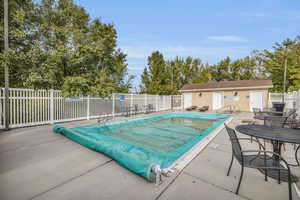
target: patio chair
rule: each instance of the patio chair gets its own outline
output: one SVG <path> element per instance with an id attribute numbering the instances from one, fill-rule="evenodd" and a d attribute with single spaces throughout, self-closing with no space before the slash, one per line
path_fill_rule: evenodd
<path id="1" fill-rule="evenodd" d="M 254 115 L 254 117 L 252 118 L 257 119 L 262 119 L 266 116 L 267 116 L 265 112 L 264 111 L 260 111 L 262 110 L 258 108 L 252 108 Z"/>
<path id="2" fill-rule="evenodd" d="M 287 119 L 285 125 L 289 128 L 296 128 L 298 127 L 294 127 L 298 125 L 297 114 L 297 110 L 295 109 L 290 109 L 286 111 L 283 116 L 287 117 Z"/>
<path id="3" fill-rule="evenodd" d="M 148 104 L 144 106 L 144 113 L 147 114 L 155 111 L 153 104 Z"/>
<path id="4" fill-rule="evenodd" d="M 192 107 L 186 108 L 186 111 L 190 111 L 198 109 L 197 108 L 197 106 L 190 106 Z"/>
<path id="5" fill-rule="evenodd" d="M 264 119 L 264 125 L 266 126 L 270 126 L 279 128 L 283 128 L 285 125 L 288 118 L 289 117 L 283 116 L 265 116 Z"/>
<path id="6" fill-rule="evenodd" d="M 266 126 L 270 126 L 278 128 L 283 128 L 285 126 L 287 119 L 287 117 L 283 116 L 265 116 L 264 121 L 264 125 Z M 266 142 L 271 143 L 271 141 L 264 139 L 264 147 L 266 147 Z M 284 150 L 286 150 L 285 145 L 283 142 L 283 146 Z"/>
<path id="7" fill-rule="evenodd" d="M 198 109 L 199 112 L 204 112 L 208 110 L 209 110 L 209 106 L 203 106 L 199 108 Z"/>
<path id="8" fill-rule="evenodd" d="M 139 108 L 138 104 L 136 104 L 132 107 L 131 108 L 131 112 L 134 116 L 135 115 L 139 112 Z"/>
<path id="9" fill-rule="evenodd" d="M 97 121 L 99 124 L 101 122 L 102 123 L 106 122 L 112 119 L 113 119 L 113 117 L 106 113 L 105 112 L 103 117 L 100 113 L 99 117 L 100 116 Z"/>
<path id="10" fill-rule="evenodd" d="M 228 171 L 227 172 L 227 176 L 229 176 L 230 172 L 233 163 L 234 157 L 241 166 L 241 173 L 239 179 L 238 185 L 236 189 L 235 193 L 238 194 L 240 186 L 243 176 L 244 172 L 244 168 L 252 168 L 266 171 L 265 172 L 265 181 L 267 181 L 267 170 L 274 170 L 287 171 L 288 175 L 288 184 L 289 200 L 292 200 L 291 183 L 291 175 L 289 166 L 285 160 L 278 154 L 271 151 L 261 150 L 265 148 L 258 142 L 260 141 L 254 140 L 258 143 L 259 149 L 255 150 L 243 150 L 240 144 L 240 140 L 250 140 L 250 138 L 238 138 L 234 129 L 230 128 L 225 124 L 224 124 L 230 139 L 232 147 L 232 155 Z M 279 164 L 280 162 L 284 163 L 285 167 Z M 280 161 L 274 160 L 276 156 Z"/>

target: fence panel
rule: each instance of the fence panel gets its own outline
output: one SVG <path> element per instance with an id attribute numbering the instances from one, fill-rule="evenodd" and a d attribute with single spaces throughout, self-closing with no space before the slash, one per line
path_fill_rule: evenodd
<path id="1" fill-rule="evenodd" d="M 286 93 L 284 95 L 285 108 L 292 109 L 292 108 L 297 110 L 298 115 L 300 115 L 300 89 L 299 91 L 295 91 Z M 282 102 L 283 98 L 283 94 L 281 93 L 269 93 L 269 107 L 272 107 L 272 103 L 275 102 Z"/>
<path id="2" fill-rule="evenodd" d="M 31 89 L 19 89 L 9 88 L 9 106 L 10 110 L 9 123 L 11 128 L 21 127 L 26 126 L 30 126 L 43 124 L 50 123 L 50 92 L 45 90 L 40 90 L 36 91 Z"/>
<path id="3" fill-rule="evenodd" d="M 145 95 L 141 94 L 132 94 L 132 105 L 135 106 L 135 105 L 137 106 L 137 110 L 141 113 L 142 112 L 144 112 L 145 106 L 145 97 L 146 99 Z"/>
<path id="4" fill-rule="evenodd" d="M 5 105 L 4 100 L 5 102 L 4 96 L 5 98 L 4 88 L 0 88 L 0 129 L 3 129 L 4 128 L 5 120 L 5 114 L 4 116 L 5 110 Z"/>
<path id="5" fill-rule="evenodd" d="M 112 113 L 112 99 L 110 98 L 102 98 L 90 97 L 89 100 L 89 109 L 90 119 L 95 118 L 106 115 L 111 115 Z"/>
<path id="6" fill-rule="evenodd" d="M 59 122 L 79 120 L 96 118 L 105 115 L 112 115 L 114 116 L 123 115 L 129 112 L 133 112 L 133 108 L 136 106 L 139 112 L 145 112 L 149 104 L 151 104 L 153 111 L 158 111 L 171 110 L 172 96 L 166 96 L 142 94 L 112 94 L 111 98 L 89 97 L 84 97 L 64 98 L 61 91 L 57 90 L 37 90 L 29 89 L 9 88 L 9 126 L 10 128 L 49 124 Z M 5 89 L 0 87 L 0 129 L 4 128 L 5 118 Z M 173 107 L 176 109 L 182 109 L 182 99 L 181 95 L 173 96 Z"/>
<path id="7" fill-rule="evenodd" d="M 172 99 L 173 110 L 174 109 L 182 109 L 182 95 L 174 95 Z"/>

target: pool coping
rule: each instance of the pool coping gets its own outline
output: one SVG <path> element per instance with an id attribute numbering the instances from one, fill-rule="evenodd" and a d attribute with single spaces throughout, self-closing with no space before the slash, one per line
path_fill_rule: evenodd
<path id="1" fill-rule="evenodd" d="M 122 166 L 141 176 L 147 178 L 145 179 L 150 180 L 149 175 L 149 168 L 156 174 L 156 179 L 155 181 L 156 185 L 160 184 L 158 177 L 162 175 L 171 175 L 173 171 L 181 171 L 189 163 L 208 145 L 211 140 L 213 140 L 224 127 L 224 123 L 229 123 L 233 119 L 233 115 L 225 115 L 227 118 L 221 117 L 223 114 L 193 113 L 197 116 L 196 118 L 200 117 L 212 119 L 210 117 L 224 119 L 216 127 L 212 128 L 206 136 L 197 141 L 192 142 L 189 148 L 183 148 L 184 152 L 181 153 L 180 157 L 173 159 L 174 161 L 169 164 L 169 166 L 165 168 L 161 168 L 161 166 L 152 164 L 148 166 L 147 174 L 142 170 L 136 172 L 134 166 L 132 171 L 131 169 L 132 163 L 125 165 L 120 162 L 118 155 L 116 158 L 116 153 L 112 154 L 113 150 L 108 152 L 105 148 L 100 148 L 101 145 L 95 145 L 93 141 L 83 135 L 77 137 L 77 134 L 71 131 L 69 132 L 66 127 L 61 126 L 57 125 L 53 126 L 54 132 L 59 133 L 81 145 L 93 150 L 104 154 L 110 157 L 118 162 Z M 97 128 L 116 125 L 121 127 L 127 125 L 127 123 L 132 122 L 132 123 L 143 120 L 151 120 L 156 118 L 156 115 L 136 118 L 125 120 L 108 122 L 101 125 L 96 125 L 99 127 Z M 169 112 L 162 115 L 170 115 L 174 114 L 179 117 L 183 114 L 185 115 L 185 112 Z M 91 128 L 95 126 L 95 124 L 89 124 L 91 125 L 81 126 L 79 127 L 84 127 Z M 80 126 L 76 127 L 69 127 L 69 130 Z M 107 142 L 111 143 L 111 139 Z M 152 167 L 156 167 L 155 169 Z"/>
<path id="2" fill-rule="evenodd" d="M 223 129 L 224 128 L 224 124 L 218 126 L 215 130 L 202 139 L 190 149 L 186 152 L 179 158 L 173 162 L 174 163 L 167 168 L 173 169 L 180 172 L 181 171 L 206 147 Z M 233 120 L 233 116 L 231 116 L 223 123 L 229 123 Z"/>

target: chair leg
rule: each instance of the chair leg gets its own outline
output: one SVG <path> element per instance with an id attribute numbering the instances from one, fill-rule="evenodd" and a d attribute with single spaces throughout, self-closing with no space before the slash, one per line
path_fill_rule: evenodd
<path id="1" fill-rule="evenodd" d="M 298 165 L 299 167 L 300 165 L 298 158 L 298 151 L 300 147 L 300 145 L 299 145 L 296 150 L 295 153 L 295 158 Z"/>
<path id="2" fill-rule="evenodd" d="M 290 170 L 288 170 L 288 188 L 289 196 L 289 200 L 292 200 L 292 196 L 291 183 L 291 177 Z"/>
<path id="3" fill-rule="evenodd" d="M 280 177 L 281 173 L 280 175 L 280 169 L 278 169 L 278 184 L 282 183 L 281 182 L 281 175 Z"/>
<path id="4" fill-rule="evenodd" d="M 230 172 L 233 162 L 234 157 L 233 156 L 233 152 L 232 155 L 229 168 L 227 172 L 227 176 L 229 176 Z"/>
<path id="5" fill-rule="evenodd" d="M 244 166 L 240 166 L 242 167 L 241 171 L 241 175 L 240 176 L 238 185 L 235 193 L 238 194 L 240 186 L 242 179 L 244 171 Z"/>

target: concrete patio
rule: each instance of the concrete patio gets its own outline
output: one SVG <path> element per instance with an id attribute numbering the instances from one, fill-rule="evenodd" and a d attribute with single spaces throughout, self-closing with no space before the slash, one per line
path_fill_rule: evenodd
<path id="1" fill-rule="evenodd" d="M 231 157 L 231 148 L 229 140 L 224 128 L 205 149 L 201 152 L 180 172 L 176 172 L 169 178 L 164 177 L 161 185 L 157 186 L 134 174 L 104 155 L 90 150 L 59 135 L 52 132 L 51 125 L 44 126 L 16 129 L 0 133 L 0 200 L 14 200 L 33 199 L 37 200 L 84 199 L 107 199 L 111 200 L 118 199 L 126 200 L 139 199 L 158 199 L 162 200 L 173 199 L 183 200 L 181 199 L 238 200 L 279 200 L 288 199 L 287 183 L 277 184 L 276 180 L 270 179 L 265 183 L 264 177 L 259 171 L 252 169 L 246 169 L 239 195 L 235 195 L 234 191 L 237 185 L 240 171 L 240 167 L 235 161 L 230 176 L 225 176 Z M 235 115 L 230 127 L 240 123 L 242 119 L 251 117 L 251 113 L 241 113 Z M 95 123 L 95 120 L 66 123 L 67 126 Z M 291 160 L 292 146 L 287 144 L 287 150 L 283 153 Z M 293 199 L 298 200 L 294 186 L 293 187 Z M 300 175 L 299 168 L 293 168 L 294 174 Z M 244 147 L 248 149 L 255 144 L 246 143 Z"/>

